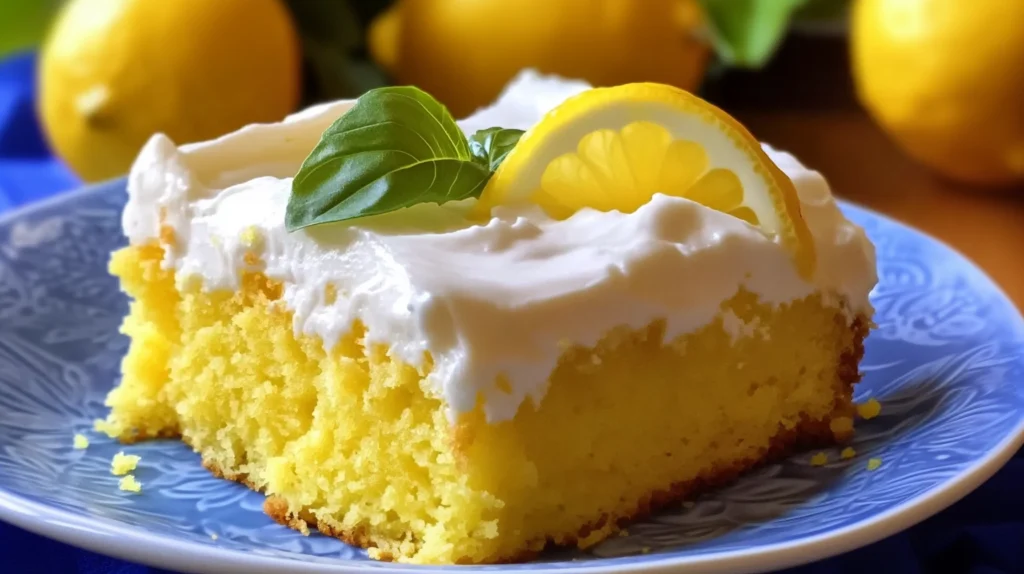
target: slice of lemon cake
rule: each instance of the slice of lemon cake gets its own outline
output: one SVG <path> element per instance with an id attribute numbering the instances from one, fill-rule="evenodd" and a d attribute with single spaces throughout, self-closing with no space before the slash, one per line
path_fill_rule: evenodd
<path id="1" fill-rule="evenodd" d="M 523 73 L 494 105 L 457 124 L 431 97 L 413 88 L 386 88 L 352 101 L 316 106 L 278 124 L 250 126 L 217 140 L 178 147 L 159 134 L 142 151 L 128 179 L 129 199 L 122 222 L 131 245 L 113 254 L 111 269 L 133 300 L 122 330 L 132 338 L 121 382 L 109 395 L 110 416 L 97 427 L 125 441 L 180 435 L 213 472 L 266 493 L 268 514 L 300 531 L 309 527 L 364 547 L 378 558 L 418 563 L 484 563 L 528 559 L 548 544 L 589 546 L 611 535 L 627 521 L 804 444 L 840 442 L 853 434 L 852 390 L 873 312 L 867 297 L 876 281 L 873 248 L 861 230 L 840 213 L 823 178 L 787 154 L 763 147 L 729 116 L 686 92 L 652 83 L 595 89 L 580 83 Z"/>

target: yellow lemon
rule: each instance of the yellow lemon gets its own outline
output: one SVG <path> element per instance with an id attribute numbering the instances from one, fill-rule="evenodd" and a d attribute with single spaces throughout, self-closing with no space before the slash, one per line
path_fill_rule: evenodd
<path id="1" fill-rule="evenodd" d="M 852 63 L 859 97 L 871 114 L 911 156 L 951 178 L 970 183 L 1000 185 L 1024 181 L 1024 2 L 1017 0 L 857 0 L 852 11 Z"/>
<path id="2" fill-rule="evenodd" d="M 642 83 L 588 90 L 565 101 L 524 134 L 489 181 L 479 200 L 478 209 L 487 213 L 493 206 L 529 202 L 538 204 L 554 217 L 565 218 L 585 207 L 606 211 L 632 212 L 649 201 L 656 192 L 682 197 L 734 216 L 756 226 L 788 247 L 803 276 L 811 275 L 816 261 L 812 237 L 801 213 L 799 197 L 791 180 L 769 159 L 758 142 L 741 124 L 718 108 L 684 90 L 662 84 Z"/>
<path id="3" fill-rule="evenodd" d="M 369 50 L 377 64 L 387 71 L 393 73 L 397 70 L 399 38 L 401 33 L 402 19 L 401 15 L 400 2 L 396 2 L 373 20 L 368 28 L 367 41 Z"/>
<path id="4" fill-rule="evenodd" d="M 44 129 L 56 153 L 85 180 L 94 181 L 125 173 L 143 143 L 155 132 L 164 132 L 179 144 L 212 138 L 253 122 L 278 121 L 297 106 L 300 88 L 300 51 L 296 31 L 286 7 L 278 0 L 71 0 L 62 10 L 43 47 L 40 64 L 40 115 Z"/>
<path id="5" fill-rule="evenodd" d="M 710 48 L 697 32 L 701 24 L 701 13 L 695 0 L 401 0 L 370 26 L 369 47 L 375 59 L 392 73 L 398 82 L 417 85 L 442 101 L 459 118 L 493 101 L 507 82 L 523 68 L 532 67 L 542 72 L 586 80 L 595 85 L 612 85 L 640 81 L 667 83 L 692 90 L 701 83 Z"/>

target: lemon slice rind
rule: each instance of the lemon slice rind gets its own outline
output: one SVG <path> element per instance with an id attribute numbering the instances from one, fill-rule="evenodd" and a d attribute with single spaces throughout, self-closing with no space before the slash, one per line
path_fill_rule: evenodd
<path id="1" fill-rule="evenodd" d="M 496 205 L 530 202 L 540 185 L 545 169 L 555 158 L 575 152 L 580 141 L 597 130 L 620 130 L 635 122 L 652 122 L 666 128 L 674 139 L 696 142 L 704 147 L 709 160 L 708 169 L 722 168 L 732 171 L 743 185 L 743 205 L 756 213 L 759 228 L 789 249 L 801 275 L 808 279 L 813 273 L 816 261 L 812 236 L 802 216 L 800 200 L 792 181 L 772 162 L 759 143 L 740 123 L 718 108 L 686 91 L 666 85 L 642 83 L 588 90 L 570 98 L 547 114 L 534 127 L 527 131 L 490 180 L 480 199 L 478 209 L 488 213 Z M 569 213 L 550 213 L 558 218 Z"/>

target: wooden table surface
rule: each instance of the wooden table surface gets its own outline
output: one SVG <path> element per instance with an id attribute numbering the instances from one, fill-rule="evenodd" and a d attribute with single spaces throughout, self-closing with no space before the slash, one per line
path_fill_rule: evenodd
<path id="1" fill-rule="evenodd" d="M 836 195 L 891 216 L 939 238 L 978 264 L 1000 285 L 1020 309 L 1024 310 L 1024 185 L 1009 190 L 995 191 L 958 184 L 941 178 L 908 158 L 856 103 L 846 61 L 846 46 L 840 41 L 789 40 L 770 68 L 757 74 L 730 74 L 710 86 L 707 96 L 738 117 L 759 139 L 794 154 L 806 165 L 823 173 Z"/>

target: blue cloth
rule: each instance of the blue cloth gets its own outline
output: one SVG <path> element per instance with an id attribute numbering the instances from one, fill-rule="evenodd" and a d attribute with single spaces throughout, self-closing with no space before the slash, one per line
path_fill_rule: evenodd
<path id="1" fill-rule="evenodd" d="M 35 61 L 32 54 L 23 54 L 0 62 L 0 212 L 25 203 L 76 187 L 78 182 L 74 175 L 52 156 L 38 125 L 34 108 L 35 76 Z"/>
<path id="2" fill-rule="evenodd" d="M 1019 453 L 997 475 L 959 503 L 907 531 L 866 547 L 834 558 L 789 570 L 788 574 L 843 574 L 880 573 L 921 574 L 940 573 L 1001 574 L 1024 573 L 1024 455 Z M 34 59 L 30 53 L 0 62 L 0 212 L 80 185 L 73 174 L 51 155 L 41 134 L 34 113 Z M 0 572 L 10 565 L 33 564 L 33 572 L 91 574 L 157 574 L 169 572 L 99 555 L 31 534 L 0 522 Z M 30 571 L 17 567 L 18 572 Z"/>

